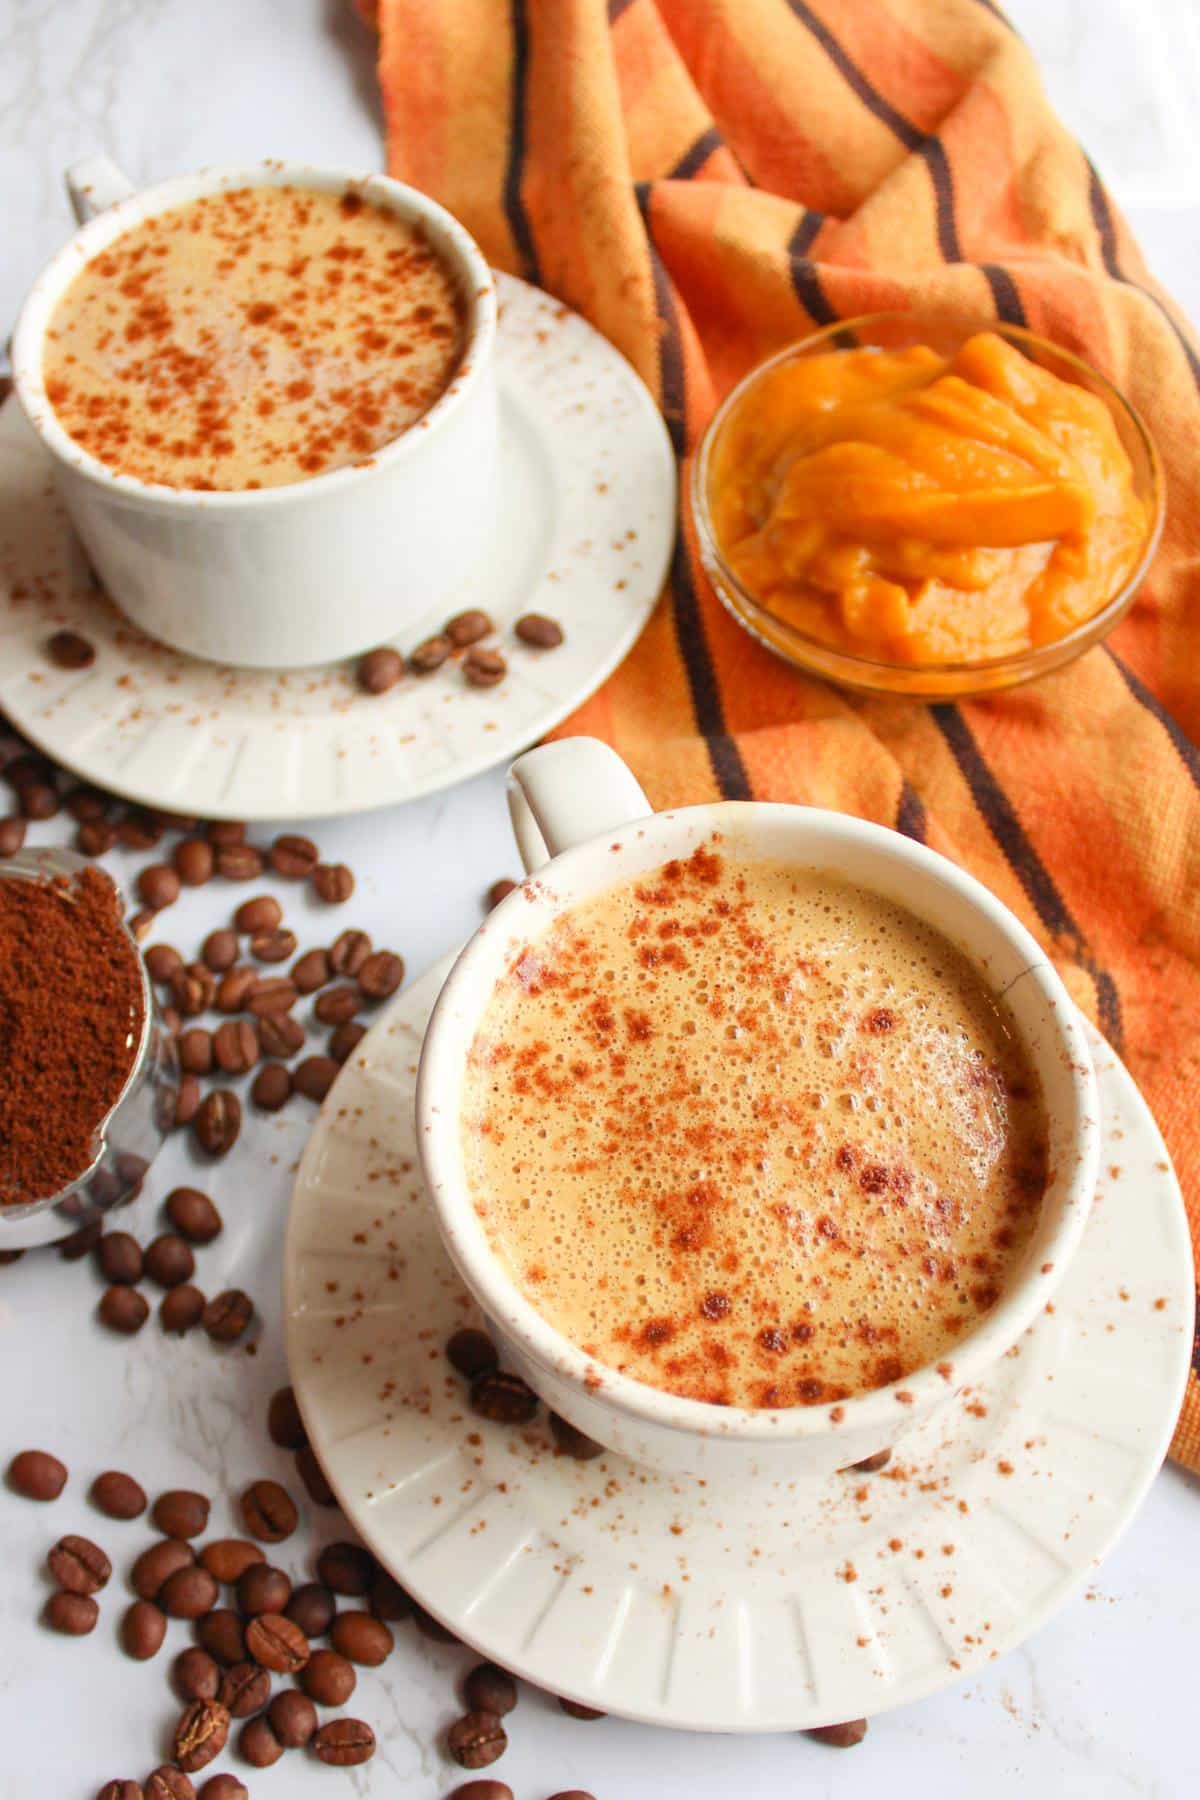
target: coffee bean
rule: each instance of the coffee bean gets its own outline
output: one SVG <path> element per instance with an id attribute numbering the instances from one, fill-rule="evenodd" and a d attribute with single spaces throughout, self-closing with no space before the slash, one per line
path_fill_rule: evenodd
<path id="1" fill-rule="evenodd" d="M 231 820 L 209 822 L 205 828 L 207 839 L 216 849 L 244 845 L 248 826 L 244 822 Z"/>
<path id="2" fill-rule="evenodd" d="M 7 857 L 14 855 L 23 847 L 27 833 L 27 822 L 19 816 L 12 815 L 0 818 L 0 856 Z"/>
<path id="3" fill-rule="evenodd" d="M 173 866 L 181 882 L 186 886 L 199 887 L 210 881 L 215 873 L 215 856 L 211 844 L 204 838 L 193 837 L 184 839 L 175 846 L 172 857 Z"/>
<path id="4" fill-rule="evenodd" d="M 166 1615 L 153 1603 L 145 1600 L 136 1600 L 125 1610 L 120 1627 L 120 1642 L 125 1653 L 135 1660 L 150 1660 L 163 1645 L 167 1627 Z"/>
<path id="5" fill-rule="evenodd" d="M 280 1111 L 292 1094 L 292 1078 L 286 1066 L 280 1063 L 267 1063 L 260 1069 L 251 1087 L 250 1096 L 252 1103 L 261 1110 L 272 1112 Z"/>
<path id="6" fill-rule="evenodd" d="M 309 1496 L 315 1505 L 329 1507 L 336 1505 L 336 1497 L 331 1489 L 315 1453 L 310 1446 L 305 1446 L 295 1455 L 295 1468 Z"/>
<path id="7" fill-rule="evenodd" d="M 264 977 L 256 980 L 246 999 L 246 1008 L 258 1018 L 289 1012 L 298 997 L 297 991 L 287 977 Z"/>
<path id="8" fill-rule="evenodd" d="M 375 1750 L 375 1736 L 371 1727 L 363 1721 L 343 1718 L 329 1721 L 318 1730 L 311 1741 L 311 1746 L 318 1759 L 327 1765 L 344 1767 L 361 1765 L 372 1757 Z"/>
<path id="9" fill-rule="evenodd" d="M 174 972 L 168 983 L 170 994 L 175 1006 L 185 1018 L 195 1017 L 211 1006 L 216 994 L 216 978 L 211 970 L 204 964 L 194 962 Z"/>
<path id="10" fill-rule="evenodd" d="M 892 1450 L 888 1448 L 845 1467 L 839 1472 L 872 1473 L 882 1470 L 891 1460 Z"/>
<path id="11" fill-rule="evenodd" d="M 99 819 L 87 821 L 81 824 L 75 838 L 75 847 L 83 855 L 94 858 L 104 855 L 113 848 L 117 840 L 116 827 L 109 820 Z"/>
<path id="12" fill-rule="evenodd" d="M 78 1261 L 93 1251 L 99 1242 L 102 1234 L 103 1224 L 101 1218 L 94 1218 L 76 1231 L 60 1241 L 58 1245 L 58 1252 L 61 1259 L 68 1262 Z"/>
<path id="13" fill-rule="evenodd" d="M 283 878 L 298 880 L 307 878 L 320 859 L 317 847 L 309 838 L 295 834 L 282 834 L 274 840 L 269 853 L 269 859 L 272 869 Z"/>
<path id="14" fill-rule="evenodd" d="M 357 977 L 360 989 L 367 1000 L 375 1002 L 388 998 L 397 991 L 403 981 L 405 970 L 404 960 L 394 953 L 382 950 L 373 953 L 366 958 L 359 969 Z"/>
<path id="15" fill-rule="evenodd" d="M 159 1314 L 161 1327 L 167 1334 L 183 1336 L 201 1323 L 206 1304 L 205 1296 L 195 1285 L 186 1282 L 167 1291 L 160 1303 Z"/>
<path id="16" fill-rule="evenodd" d="M 189 834 L 196 832 L 200 826 L 200 822 L 196 816 L 155 807 L 151 812 L 151 817 L 163 830 Z"/>
<path id="17" fill-rule="evenodd" d="M 142 944 L 156 925 L 158 914 L 150 909 L 144 909 L 136 912 L 126 920 L 127 927 L 137 944 Z"/>
<path id="18" fill-rule="evenodd" d="M 216 871 L 223 879 L 233 882 L 256 880 L 261 877 L 264 869 L 264 859 L 261 851 L 255 847 L 245 844 L 218 847 L 216 851 Z"/>
<path id="19" fill-rule="evenodd" d="M 152 980 L 159 984 L 166 984 L 175 972 L 184 966 L 184 961 L 179 951 L 169 944 L 157 944 L 148 948 L 144 953 L 144 960 Z"/>
<path id="20" fill-rule="evenodd" d="M 195 1554 L 189 1542 L 168 1538 L 154 1543 L 139 1555 L 130 1572 L 130 1583 L 135 1593 L 142 1599 L 156 1601 L 166 1581 L 177 1573 L 191 1567 L 195 1560 Z"/>
<path id="21" fill-rule="evenodd" d="M 301 1748 L 307 1744 L 318 1728 L 318 1715 L 311 1699 L 295 1688 L 284 1690 L 275 1696 L 267 1710 L 268 1721 L 281 1744 L 288 1748 Z"/>
<path id="22" fill-rule="evenodd" d="M 454 648 L 461 649 L 471 646 L 494 630 L 493 622 L 486 613 L 478 609 L 470 609 L 451 617 L 444 626 L 444 634 Z"/>
<path id="23" fill-rule="evenodd" d="M 290 1599 L 292 1588 L 290 1579 L 285 1572 L 264 1562 L 259 1562 L 246 1569 L 237 1582 L 237 1603 L 242 1614 L 247 1617 L 268 1613 L 283 1613 Z"/>
<path id="24" fill-rule="evenodd" d="M 301 1023 L 287 1012 L 269 1013 L 259 1019 L 257 1028 L 261 1051 L 264 1055 L 284 1059 L 291 1057 L 305 1043 L 305 1032 Z"/>
<path id="25" fill-rule="evenodd" d="M 226 975 L 236 964 L 238 952 L 238 941 L 236 933 L 227 926 L 211 931 L 202 944 L 201 957 L 204 963 L 215 975 Z M 219 986 L 217 997 L 219 1003 L 222 990 Z"/>
<path id="26" fill-rule="evenodd" d="M 173 1749 L 176 1762 L 184 1772 L 193 1773 L 205 1767 L 219 1755 L 226 1743 L 230 1721 L 230 1712 L 218 1701 L 200 1699 L 190 1703 L 181 1716 L 175 1728 Z"/>
<path id="27" fill-rule="evenodd" d="M 25 1255 L 25 1249 L 0 1250 L 0 1266 L 8 1267 L 22 1260 Z"/>
<path id="28" fill-rule="evenodd" d="M 52 818 L 58 813 L 60 804 L 57 789 L 51 784 L 32 783 L 23 787 L 18 796 L 19 810 L 26 820 L 43 821 Z"/>
<path id="29" fill-rule="evenodd" d="M 98 1269 L 108 1284 L 134 1286 L 142 1278 L 144 1262 L 142 1250 L 136 1239 L 129 1232 L 116 1231 L 103 1234 L 96 1247 L 95 1257 Z"/>
<path id="30" fill-rule="evenodd" d="M 470 1710 L 504 1716 L 511 1712 L 517 1704 L 518 1692 L 515 1680 L 507 1671 L 490 1662 L 482 1662 L 470 1671 L 464 1684 L 464 1696 Z"/>
<path id="31" fill-rule="evenodd" d="M 518 618 L 514 627 L 515 635 L 524 643 L 538 649 L 552 649 L 560 646 L 564 640 L 564 633 L 560 624 L 548 616 L 536 613 L 528 613 Z"/>
<path id="32" fill-rule="evenodd" d="M 380 1568 L 375 1571 L 370 1589 L 369 1602 L 370 1610 L 376 1618 L 390 1622 L 395 1622 L 408 1618 L 412 1612 L 412 1602 L 407 1594 L 389 1573 Z"/>
<path id="33" fill-rule="evenodd" d="M 89 1634 L 95 1627 L 100 1612 L 97 1603 L 92 1597 L 59 1590 L 50 1596 L 43 1611 L 43 1619 L 48 1627 L 65 1635 L 80 1636 Z"/>
<path id="34" fill-rule="evenodd" d="M 147 907 L 155 911 L 161 910 L 178 900 L 181 886 L 180 877 L 172 865 L 164 863 L 150 865 L 141 871 L 136 882 L 136 891 Z"/>
<path id="35" fill-rule="evenodd" d="M 501 878 L 493 883 L 487 893 L 486 902 L 488 910 L 495 909 L 508 895 L 516 890 L 519 883 L 509 878 Z"/>
<path id="36" fill-rule="evenodd" d="M 62 629 L 53 633 L 46 641 L 45 649 L 49 658 L 57 667 L 65 670 L 76 671 L 89 667 L 94 663 L 96 655 L 95 647 L 87 638 L 72 630 Z"/>
<path id="37" fill-rule="evenodd" d="M 59 1540 L 48 1553 L 47 1564 L 49 1571 L 61 1589 L 76 1594 L 91 1595 L 103 1590 L 111 1576 L 111 1562 L 104 1550 L 87 1538 L 69 1533 Z"/>
<path id="38" fill-rule="evenodd" d="M 363 1597 L 368 1593 L 376 1568 L 375 1558 L 362 1546 L 349 1542 L 334 1542 L 325 1546 L 317 1556 L 317 1572 L 319 1577 L 333 1593 L 346 1597 Z"/>
<path id="39" fill-rule="evenodd" d="M 259 1037 L 252 1023 L 245 1019 L 229 1019 L 218 1027 L 213 1038 L 213 1049 L 217 1064 L 224 1073 L 234 1075 L 246 1072 L 259 1061 Z"/>
<path id="40" fill-rule="evenodd" d="M 138 851 L 146 851 L 156 846 L 163 838 L 165 827 L 149 813 L 135 808 L 118 821 L 117 828 L 118 841 L 127 849 Z"/>
<path id="41" fill-rule="evenodd" d="M 573 1789 L 562 1791 L 555 1795 L 550 1797 L 550 1800 L 595 1800 L 594 1796 L 583 1790 Z"/>
<path id="42" fill-rule="evenodd" d="M 604 1712 L 559 1696 L 558 1704 L 563 1714 L 580 1721 L 594 1721 L 607 1717 Z"/>
<path id="43" fill-rule="evenodd" d="M 294 1501 L 280 1484 L 272 1480 L 262 1479 L 254 1482 L 241 1496 L 241 1509 L 247 1530 L 251 1536 L 263 1542 L 274 1543 L 283 1541 L 293 1533 L 298 1523 L 298 1514 Z"/>
<path id="44" fill-rule="evenodd" d="M 202 1027 L 191 1027 L 181 1033 L 178 1042 L 179 1065 L 187 1072 L 199 1076 L 209 1074 L 213 1068 L 214 1056 L 213 1033 Z"/>
<path id="45" fill-rule="evenodd" d="M 269 1673 L 258 1665 L 242 1659 L 228 1669 L 222 1677 L 218 1697 L 234 1719 L 244 1719 L 262 1711 L 270 1697 L 271 1683 Z"/>
<path id="46" fill-rule="evenodd" d="M 134 1335 L 142 1328 L 149 1314 L 149 1304 L 137 1288 L 125 1286 L 111 1286 L 105 1290 L 98 1304 L 97 1313 L 100 1322 L 109 1329 L 124 1335 Z"/>
<path id="47" fill-rule="evenodd" d="M 560 1451 L 574 1460 L 590 1461 L 604 1453 L 604 1446 L 588 1437 L 575 1426 L 552 1411 L 549 1418 L 552 1434 Z"/>
<path id="48" fill-rule="evenodd" d="M 280 927 L 267 932 L 258 933 L 251 938 L 249 947 L 252 954 L 260 963 L 273 964 L 287 961 L 297 950 L 297 935 L 289 929 Z"/>
<path id="49" fill-rule="evenodd" d="M 374 695 L 378 695 L 388 691 L 399 681 L 404 671 L 404 658 L 394 647 L 384 646 L 370 651 L 359 662 L 357 673 L 358 684 L 364 692 Z"/>
<path id="50" fill-rule="evenodd" d="M 498 685 L 507 674 L 507 661 L 498 650 L 477 646 L 468 651 L 462 665 L 464 677 L 468 684 L 480 688 L 488 688 Z"/>
<path id="51" fill-rule="evenodd" d="M 394 1649 L 394 1637 L 388 1626 L 369 1612 L 348 1610 L 339 1613 L 333 1622 L 330 1637 L 333 1648 L 352 1662 L 362 1666 L 375 1667 L 381 1665 Z"/>
<path id="52" fill-rule="evenodd" d="M 249 1800 L 249 1792 L 245 1785 L 235 1776 L 227 1772 L 221 1772 L 209 1779 L 200 1790 L 199 1800 Z"/>
<path id="53" fill-rule="evenodd" d="M 169 1617 L 190 1620 L 199 1619 L 214 1609 L 218 1599 L 217 1583 L 207 1570 L 197 1564 L 179 1569 L 165 1580 L 156 1597 L 157 1602 Z"/>
<path id="54" fill-rule="evenodd" d="M 293 1387 L 287 1386 L 276 1390 L 269 1403 L 267 1419 L 268 1433 L 273 1443 L 284 1449 L 295 1450 L 302 1448 L 309 1440 L 300 1414 Z"/>
<path id="55" fill-rule="evenodd" d="M 484 1711 L 471 1711 L 456 1721 L 448 1730 L 446 1743 L 450 1756 L 461 1766 L 471 1770 L 487 1767 L 503 1755 L 507 1747 L 507 1734 L 500 1718 L 495 1714 Z"/>
<path id="56" fill-rule="evenodd" d="M 349 867 L 343 864 L 318 864 L 312 873 L 310 880 L 313 891 L 318 899 L 329 905 L 342 904 L 351 897 L 355 889 L 355 877 Z"/>
<path id="57" fill-rule="evenodd" d="M 519 1376 L 499 1369 L 476 1376 L 470 1391 L 470 1405 L 475 1412 L 490 1420 L 509 1425 L 521 1425 L 529 1422 L 536 1414 L 539 1404 L 538 1397 Z"/>
<path id="58" fill-rule="evenodd" d="M 185 1073 L 180 1079 L 176 1092 L 173 1115 L 173 1124 L 176 1129 L 184 1128 L 191 1124 L 198 1112 L 202 1096 L 198 1078 L 193 1075 Z"/>
<path id="59" fill-rule="evenodd" d="M 98 1792 L 96 1800 L 144 1800 L 143 1790 L 140 1784 L 132 1780 L 115 1779 L 106 1783 Z"/>
<path id="60" fill-rule="evenodd" d="M 449 639 L 443 635 L 436 635 L 425 640 L 417 646 L 408 655 L 407 662 L 409 670 L 419 676 L 431 674 L 443 665 L 452 653 L 452 646 Z"/>
<path id="61" fill-rule="evenodd" d="M 841 1723 L 807 1730 L 805 1734 L 816 1741 L 840 1749 L 854 1747 L 861 1743 L 867 1734 L 868 1724 L 865 1717 Z"/>
<path id="62" fill-rule="evenodd" d="M 299 1680 L 303 1690 L 318 1704 L 328 1706 L 341 1706 L 348 1700 L 356 1687 L 357 1679 L 354 1668 L 347 1659 L 335 1651 L 327 1649 L 314 1650 Z"/>
<path id="63" fill-rule="evenodd" d="M 251 994 L 261 979 L 257 971 L 249 966 L 232 967 L 224 974 L 219 984 L 215 998 L 217 1010 L 226 1013 L 235 1013 L 245 1009 Z"/>
<path id="64" fill-rule="evenodd" d="M 237 909 L 234 915 L 234 926 L 241 935 L 251 936 L 274 929 L 281 924 L 283 914 L 281 905 L 274 896 L 265 894 L 244 901 Z"/>
<path id="65" fill-rule="evenodd" d="M 249 1719 L 242 1728 L 238 1738 L 238 1750 L 243 1759 L 253 1767 L 264 1768 L 272 1766 L 284 1753 L 283 1746 L 279 1743 L 264 1714 Z"/>
<path id="66" fill-rule="evenodd" d="M 339 1066 L 344 1064 L 353 1053 L 366 1034 L 366 1027 L 358 1021 L 352 1020 L 338 1026 L 331 1034 L 328 1043 L 328 1053 Z"/>
<path id="67" fill-rule="evenodd" d="M 498 1352 L 492 1340 L 484 1331 L 473 1328 L 462 1328 L 454 1333 L 446 1343 L 445 1353 L 452 1366 L 461 1374 L 470 1379 L 497 1370 L 499 1361 Z"/>
<path id="68" fill-rule="evenodd" d="M 249 1568 L 266 1562 L 264 1555 L 259 1546 L 245 1539 L 226 1538 L 213 1541 L 203 1547 L 200 1553 L 200 1562 L 218 1582 L 228 1585 L 236 1583 Z"/>
<path id="69" fill-rule="evenodd" d="M 225 1290 L 207 1302 L 201 1322 L 207 1335 L 215 1342 L 233 1342 L 239 1339 L 249 1327 L 254 1315 L 253 1301 L 241 1290 Z"/>
<path id="70" fill-rule="evenodd" d="M 356 976 L 373 949 L 372 941 L 367 933 L 354 929 L 348 929 L 337 936 L 328 953 L 329 965 L 333 973 L 345 976 Z"/>
<path id="71" fill-rule="evenodd" d="M 324 1100 L 340 1071 L 340 1065 L 329 1056 L 315 1055 L 302 1060 L 292 1072 L 292 1081 L 295 1091 L 318 1103 Z"/>
<path id="72" fill-rule="evenodd" d="M 325 1634 L 328 1630 L 336 1611 L 333 1594 L 320 1582 L 310 1582 L 302 1585 L 294 1591 L 285 1609 L 285 1615 L 295 1623 L 310 1640 Z"/>
<path id="73" fill-rule="evenodd" d="M 452 1632 L 431 1614 L 414 1602 L 412 1608 L 414 1621 L 419 1631 L 432 1641 L 447 1644 L 458 1644 L 459 1640 Z"/>
<path id="74" fill-rule="evenodd" d="M 193 1135 L 198 1147 L 211 1157 L 218 1158 L 227 1154 L 236 1141 L 240 1131 L 242 1114 L 240 1099 L 229 1090 L 216 1089 L 207 1094 L 200 1104 L 192 1124 Z"/>
<path id="75" fill-rule="evenodd" d="M 29 751 L 14 757 L 4 765 L 3 779 L 16 791 L 32 782 L 44 782 L 53 778 L 55 773 L 55 765 L 46 758 Z"/>
<path id="76" fill-rule="evenodd" d="M 144 1785 L 144 1800 L 195 1800 L 195 1789 L 189 1777 L 174 1765 L 165 1764 L 151 1772 Z"/>
<path id="77" fill-rule="evenodd" d="M 278 1673 L 294 1674 L 303 1669 L 309 1660 L 310 1650 L 307 1638 L 295 1623 L 282 1614 L 263 1613 L 252 1618 L 246 1627 L 245 1636 L 247 1654 L 263 1667 Z"/>
<path id="78" fill-rule="evenodd" d="M 99 1511 L 114 1519 L 129 1520 L 141 1515 L 147 1507 L 147 1497 L 141 1486 L 129 1475 L 119 1471 L 112 1470 L 103 1472 L 94 1479 L 88 1496 Z"/>
<path id="79" fill-rule="evenodd" d="M 207 1527 L 211 1504 L 203 1494 L 189 1490 L 167 1490 L 156 1498 L 151 1513 L 152 1523 L 165 1537 L 186 1540 L 200 1536 Z"/>
<path id="80" fill-rule="evenodd" d="M 187 1283 L 195 1271 L 195 1259 L 192 1249 L 181 1235 L 169 1232 L 161 1234 L 152 1241 L 145 1251 L 145 1271 L 148 1278 L 160 1287 L 169 1289 Z"/>
<path id="81" fill-rule="evenodd" d="M 497 1780 L 483 1779 L 462 1784 L 453 1791 L 448 1800 L 513 1800 L 513 1791 L 508 1785 Z M 559 1800 L 564 1800 L 560 1795 Z"/>
<path id="82" fill-rule="evenodd" d="M 303 995 L 316 991 L 329 981 L 331 973 L 328 952 L 320 947 L 305 952 L 292 967 L 290 978 L 298 993 Z"/>
<path id="83" fill-rule="evenodd" d="M 173 1229 L 182 1237 L 195 1244 L 204 1245 L 214 1240 L 220 1233 L 222 1226 L 221 1216 L 209 1197 L 195 1188 L 183 1186 L 172 1190 L 165 1202 L 166 1215 Z"/>
<path id="84" fill-rule="evenodd" d="M 314 1006 L 315 1017 L 323 1023 L 336 1026 L 350 1021 L 362 1004 L 362 995 L 357 987 L 347 984 L 330 987 L 319 996 Z"/>
<path id="85" fill-rule="evenodd" d="M 197 1623 L 197 1637 L 204 1650 L 210 1654 L 218 1664 L 228 1667 L 243 1664 L 247 1659 L 242 1620 L 236 1611 L 228 1607 L 214 1607 Z"/>

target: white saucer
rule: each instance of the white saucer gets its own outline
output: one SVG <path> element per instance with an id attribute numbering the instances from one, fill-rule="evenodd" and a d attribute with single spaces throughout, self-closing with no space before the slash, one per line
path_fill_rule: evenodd
<path id="1" fill-rule="evenodd" d="M 450 664 L 427 678 L 406 677 L 384 697 L 359 692 L 352 662 L 290 672 L 244 671 L 201 662 L 160 646 L 137 631 L 92 587 L 83 555 L 52 489 L 48 459 L 11 399 L 0 413 L 0 710 L 52 759 L 112 792 L 148 805 L 215 818 L 303 818 L 352 812 L 427 794 L 515 756 L 579 705 L 624 657 L 649 617 L 665 577 L 676 525 L 676 470 L 666 429 L 645 387 L 627 361 L 583 319 L 533 287 L 501 274 L 497 360 L 503 434 L 501 528 L 486 584 L 438 602 L 395 642 L 409 650 L 463 606 L 482 606 L 495 618 L 510 674 L 495 690 L 473 690 Z M 42 647 L 49 633 L 67 625 L 96 644 L 97 661 L 83 673 L 51 666 Z M 543 611 L 563 624 L 566 642 L 544 653 L 513 641 L 510 626 L 525 611 Z"/>
<path id="2" fill-rule="evenodd" d="M 885 1475 L 727 1490 L 648 1474 L 609 1454 L 584 1465 L 554 1455 L 543 1420 L 523 1434 L 473 1417 L 441 1346 L 472 1310 L 441 1246 L 414 1164 L 413 1093 L 421 1037 L 448 962 L 397 998 L 332 1089 L 301 1162 L 285 1244 L 284 1302 L 289 1364 L 311 1438 L 349 1520 L 417 1600 L 471 1646 L 539 1686 L 611 1713 L 668 1726 L 737 1733 L 792 1729 L 877 1713 L 945 1687 L 1022 1641 L 1088 1578 L 1135 1512 L 1164 1456 L 1182 1399 L 1192 1336 L 1192 1259 L 1182 1200 L 1159 1133 L 1131 1078 L 1094 1032 L 1108 1166 L 1085 1239 L 1052 1311 L 1014 1349 L 989 1382 L 950 1401 L 942 1416 L 903 1442 Z"/>

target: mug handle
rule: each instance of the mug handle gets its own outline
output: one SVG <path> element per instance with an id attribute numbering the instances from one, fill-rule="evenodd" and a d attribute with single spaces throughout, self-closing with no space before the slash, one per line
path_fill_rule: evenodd
<path id="1" fill-rule="evenodd" d="M 515 837 L 527 874 L 531 874 L 562 851 L 651 814 L 653 810 L 635 777 L 617 753 L 598 739 L 582 736 L 545 744 L 525 753 L 511 765 L 508 780 L 508 803 Z"/>
<path id="2" fill-rule="evenodd" d="M 73 164 L 65 171 L 64 179 L 69 201 L 77 221 L 81 225 L 135 192 L 135 186 L 108 157 L 94 156 Z"/>

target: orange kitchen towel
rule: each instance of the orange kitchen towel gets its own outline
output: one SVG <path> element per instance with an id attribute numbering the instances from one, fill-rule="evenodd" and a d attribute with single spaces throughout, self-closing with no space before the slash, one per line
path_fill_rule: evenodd
<path id="1" fill-rule="evenodd" d="M 1164 1130 L 1185 1188 L 1194 1235 L 1200 1232 L 1200 1112 L 1191 1086 L 1200 1067 L 1200 640 L 1200 359 L 1183 318 L 1153 281 L 1093 167 L 1047 105 L 1029 50 L 988 0 L 449 0 L 377 0 L 390 172 L 434 194 L 466 222 L 494 264 L 542 285 L 579 310 L 626 353 L 659 400 L 683 467 L 718 399 L 758 359 L 825 323 L 873 309 L 937 302 L 969 319 L 1023 323 L 1099 364 L 1151 419 L 1168 469 L 1170 520 L 1153 576 L 1111 642 L 1036 686 L 980 702 L 931 706 L 854 698 L 784 667 L 747 636 L 713 598 L 685 527 L 663 601 L 629 660 L 563 729 L 607 737 L 631 763 L 656 804 L 726 797 L 816 802 L 899 827 L 968 866 L 1008 903 L 1051 952 L 1071 992 L 1128 1062 Z M 1200 1383 L 1193 1377 L 1173 1452 L 1200 1470 Z"/>

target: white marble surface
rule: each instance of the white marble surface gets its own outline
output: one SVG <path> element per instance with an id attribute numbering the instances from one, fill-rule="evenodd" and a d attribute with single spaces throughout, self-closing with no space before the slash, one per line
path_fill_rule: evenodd
<path id="1" fill-rule="evenodd" d="M 123 1600 L 115 1581 L 90 1640 L 54 1639 L 33 1623 L 46 1590 L 37 1564 L 63 1530 L 94 1531 L 122 1570 L 143 1543 L 145 1528 L 96 1520 L 82 1494 L 101 1466 L 128 1466 L 148 1486 L 194 1484 L 218 1496 L 213 1526 L 232 1525 L 228 1499 L 252 1475 L 288 1472 L 263 1431 L 264 1400 L 284 1376 L 278 1332 L 278 1236 L 305 1121 L 300 1109 L 249 1129 L 237 1154 L 206 1182 L 226 1216 L 226 1233 L 202 1258 L 200 1281 L 211 1291 L 234 1280 L 253 1291 L 266 1316 L 257 1356 L 219 1355 L 204 1340 L 164 1341 L 153 1324 L 131 1344 L 102 1334 L 90 1316 L 99 1288 L 91 1269 L 42 1254 L 0 1272 L 0 1357 L 10 1376 L 0 1399 L 0 1453 L 31 1441 L 62 1451 L 74 1477 L 58 1506 L 39 1510 L 0 1491 L 5 1573 L 0 1590 L 0 1789 L 3 1800 L 84 1800 L 110 1775 L 142 1775 L 157 1762 L 174 1708 L 165 1684 L 166 1656 L 142 1667 L 120 1657 L 112 1639 Z M 1001 1800 L 1017 1781 L 1034 1797 L 1182 1796 L 1196 1791 L 1200 1753 L 1192 1716 L 1200 1592 L 1194 1560 L 1200 1485 L 1170 1468 L 1090 1591 L 988 1675 L 875 1725 L 864 1747 L 845 1757 L 794 1738 L 743 1740 L 668 1736 L 613 1721 L 579 1726 L 527 1694 L 513 1723 L 513 1748 L 497 1770 L 527 1800 L 579 1783 L 604 1800 L 717 1800 L 734 1791 L 912 1797 L 963 1789 L 979 1800 Z M 143 180 L 200 163 L 280 154 L 375 166 L 381 153 L 368 38 L 335 0 L 0 0 L 0 184 L 6 233 L 0 268 L 0 321 L 11 321 L 26 285 L 67 228 L 58 172 L 73 157 L 103 149 Z M 1126 204 L 1158 271 L 1193 310 L 1200 308 L 1200 178 L 1192 119 L 1200 46 L 1195 0 L 1009 0 L 1011 11 L 1042 53 L 1051 90 Z M 361 886 L 350 912 L 420 969 L 468 934 L 489 880 L 515 865 L 496 774 L 436 799 L 359 821 L 313 827 L 326 853 L 354 864 Z M 401 1630 L 400 1648 L 381 1674 L 364 1673 L 353 1708 L 374 1722 L 383 1746 L 374 1766 L 339 1776 L 293 1754 L 274 1771 L 248 1777 L 254 1795 L 342 1792 L 436 1800 L 457 1784 L 435 1737 L 453 1715 L 452 1677 L 462 1658 Z M 229 896 L 214 889 L 189 896 L 171 917 L 170 935 L 189 948 L 223 915 Z M 190 1173 L 185 1149 L 172 1144 L 138 1213 L 148 1235 L 156 1198 Z M 312 1539 L 301 1534 L 279 1559 L 296 1573 L 306 1565 Z M 307 942 L 326 933 L 316 915 L 304 921 Z"/>

